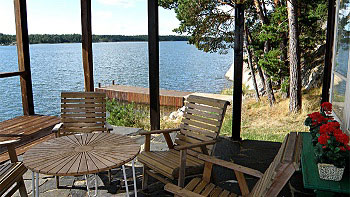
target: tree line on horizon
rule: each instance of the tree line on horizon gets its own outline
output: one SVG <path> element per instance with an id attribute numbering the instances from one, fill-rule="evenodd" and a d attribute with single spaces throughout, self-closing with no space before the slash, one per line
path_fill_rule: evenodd
<path id="1" fill-rule="evenodd" d="M 31 34 L 29 36 L 30 44 L 49 43 L 81 43 L 81 34 L 60 34 L 62 35 L 56 34 Z M 148 35 L 135 35 L 131 36 L 123 35 L 92 35 L 92 42 L 123 42 L 127 41 L 131 42 L 144 41 L 148 41 Z M 8 45 L 12 44 L 16 42 L 16 35 L 4 34 L 0 33 L 0 45 Z M 159 41 L 188 41 L 188 36 L 165 35 L 166 36 L 159 36 Z"/>
<path id="2" fill-rule="evenodd" d="M 313 67 L 320 62 L 320 50 L 323 57 L 326 37 L 326 28 L 324 28 L 327 20 L 328 7 L 328 1 L 320 0 L 244 0 L 245 11 L 244 32 L 244 50 L 247 55 L 245 59 L 251 71 L 257 101 L 260 101 L 261 92 L 268 97 L 268 99 L 271 107 L 275 102 L 275 90 L 281 90 L 290 100 L 289 108 L 290 112 L 300 112 L 302 107 L 301 88 L 301 69 Z M 206 52 L 221 52 L 225 53 L 229 49 L 234 47 L 234 14 L 237 0 L 204 0 L 200 1 L 194 0 L 159 0 L 159 5 L 164 8 L 174 10 L 180 22 L 179 27 L 173 30 L 176 33 L 189 35 L 189 43 Z M 257 76 L 262 82 L 264 90 L 259 92 L 256 81 Z"/>

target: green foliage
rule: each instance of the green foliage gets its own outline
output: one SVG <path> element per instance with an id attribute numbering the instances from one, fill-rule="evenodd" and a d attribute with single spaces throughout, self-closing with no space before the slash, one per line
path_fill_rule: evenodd
<path id="1" fill-rule="evenodd" d="M 224 52 L 233 47 L 234 35 L 234 18 L 233 13 L 235 5 L 230 1 L 225 0 L 221 1 L 204 0 L 200 1 L 196 0 L 159 0 L 159 5 L 165 8 L 174 10 L 180 22 L 179 27 L 173 30 L 178 33 L 189 35 L 189 43 L 194 44 L 197 48 L 206 52 Z M 264 25 L 261 23 L 253 0 L 247 0 L 245 3 L 245 22 L 248 29 L 250 39 L 249 46 L 253 53 L 253 59 L 254 63 L 259 65 L 271 76 L 273 81 L 280 83 L 289 77 L 289 69 L 287 53 L 288 49 L 288 19 L 286 1 L 279 0 L 277 7 L 273 1 L 262 0 L 258 2 L 265 4 L 266 10 L 264 14 L 266 21 Z M 311 65 L 315 57 L 312 52 L 325 43 L 326 30 L 322 28 L 326 22 L 327 16 L 327 1 L 321 0 L 312 0 L 308 1 L 298 1 L 300 13 L 298 17 L 299 24 L 300 46 L 301 57 L 304 65 Z M 269 44 L 268 49 L 269 53 L 264 53 L 264 44 L 267 40 Z"/>
<path id="2" fill-rule="evenodd" d="M 119 102 L 114 99 L 110 100 L 108 100 L 107 103 L 106 108 L 110 115 L 107 119 L 108 122 L 113 125 L 131 127 L 139 127 L 141 121 L 145 118 L 145 114 L 141 111 L 136 109 L 135 104 L 131 103 L 132 104 L 127 104 Z"/>
<path id="3" fill-rule="evenodd" d="M 273 49 L 260 58 L 258 63 L 262 68 L 266 70 L 266 71 L 270 76 L 273 81 L 276 81 L 281 80 L 281 76 L 286 77 L 284 76 L 288 76 L 289 72 L 289 67 L 285 65 L 285 63 L 280 60 L 281 52 L 279 49 Z"/>
<path id="4" fill-rule="evenodd" d="M 286 77 L 281 84 L 281 91 L 284 93 L 288 93 L 289 91 L 289 77 Z"/>
<path id="5" fill-rule="evenodd" d="M 159 5 L 167 9 L 174 9 L 180 24 L 178 28 L 174 29 L 174 32 L 189 35 L 189 43 L 195 45 L 197 48 L 206 52 L 219 52 L 223 53 L 227 52 L 226 49 L 233 48 L 234 31 L 234 21 L 232 16 L 234 9 L 230 4 L 226 5 L 224 10 L 221 3 L 219 1 L 205 0 L 200 1 L 194 0 L 159 0 Z"/>
<path id="6" fill-rule="evenodd" d="M 81 35 L 79 34 L 65 34 L 61 35 L 53 34 L 33 34 L 28 36 L 31 44 L 46 43 L 81 43 Z M 92 41 L 95 42 L 112 42 L 135 41 L 147 41 L 149 36 L 145 35 L 128 36 L 120 35 L 93 35 L 92 37 Z M 15 35 L 11 35 L 1 34 L 0 32 L 0 45 L 8 45 L 12 43 L 16 42 L 16 37 Z M 159 40 L 162 41 L 186 41 L 189 39 L 185 36 L 178 36 L 171 35 L 167 36 L 160 36 Z"/>

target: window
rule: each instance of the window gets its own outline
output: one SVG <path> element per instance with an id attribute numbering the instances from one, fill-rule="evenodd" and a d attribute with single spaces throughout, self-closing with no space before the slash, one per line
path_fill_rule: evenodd
<path id="1" fill-rule="evenodd" d="M 335 24 L 334 52 L 333 57 L 333 69 L 332 76 L 331 97 L 330 99 L 333 105 L 333 109 L 335 118 L 340 122 L 344 130 L 347 130 L 348 133 L 350 129 L 350 93 L 349 89 L 350 83 L 350 72 L 349 74 L 350 61 L 350 0 L 337 0 L 337 8 L 336 12 L 337 14 Z"/>

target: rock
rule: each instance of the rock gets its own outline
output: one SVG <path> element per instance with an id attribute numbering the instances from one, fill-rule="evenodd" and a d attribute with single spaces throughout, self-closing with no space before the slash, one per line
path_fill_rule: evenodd
<path id="1" fill-rule="evenodd" d="M 309 90 L 313 88 L 320 87 L 322 84 L 324 68 L 324 61 L 325 45 L 321 45 L 311 56 L 316 58 L 312 62 L 307 65 L 304 65 L 301 70 L 302 86 L 307 90 Z"/>
<path id="2" fill-rule="evenodd" d="M 185 108 L 185 106 L 182 107 L 178 109 L 178 110 L 171 113 L 167 118 L 171 120 L 177 120 L 182 118 L 184 114 Z"/>
<path id="3" fill-rule="evenodd" d="M 254 90 L 254 84 L 252 78 L 251 71 L 249 68 L 247 63 L 245 61 L 243 64 L 243 79 L 242 83 L 245 85 L 247 90 Z M 232 81 L 234 80 L 233 78 L 234 66 L 233 63 L 227 72 L 226 72 L 225 76 L 228 80 Z M 264 88 L 261 80 L 257 73 L 255 75 L 258 87 L 260 93 Z"/>

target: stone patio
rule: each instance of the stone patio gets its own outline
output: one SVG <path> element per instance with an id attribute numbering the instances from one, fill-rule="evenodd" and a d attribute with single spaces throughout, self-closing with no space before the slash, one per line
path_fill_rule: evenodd
<path id="1" fill-rule="evenodd" d="M 276 154 L 280 146 L 280 143 L 245 140 L 239 143 L 233 142 L 228 138 L 222 137 L 221 136 L 214 153 L 216 157 L 252 168 L 256 169 L 262 172 L 266 170 Z M 48 197 L 59 196 L 65 197 L 71 196 L 82 197 L 87 195 L 86 183 L 83 176 L 71 177 L 73 176 L 64 177 L 60 177 L 60 189 L 56 188 L 55 176 L 44 175 L 40 175 L 39 184 L 40 196 Z M 98 173 L 98 196 L 108 197 L 113 196 L 126 196 L 122 169 L 112 169 L 112 181 L 109 183 L 107 172 Z M 163 190 L 164 184 L 158 182 L 154 179 L 150 178 L 150 188 L 146 191 L 141 191 L 142 173 L 142 165 L 136 161 L 135 167 L 137 180 L 138 196 L 173 196 Z M 218 167 L 214 167 L 214 182 L 224 188 L 235 191 L 239 193 L 238 185 L 233 172 L 223 168 Z M 283 189 L 279 196 L 314 196 L 313 191 L 303 190 L 301 174 L 297 172 Z M 135 139 L 141 146 L 143 150 L 144 137 L 136 134 L 142 129 L 133 128 L 115 127 L 112 133 L 117 133 L 127 135 Z M 154 135 L 152 139 L 151 150 L 166 150 L 167 146 L 162 135 Z M 133 181 L 132 176 L 131 163 L 126 166 L 130 196 L 134 196 L 133 191 Z M 29 170 L 24 176 L 26 187 L 29 195 L 32 195 L 32 174 Z M 251 177 L 247 177 L 248 185 L 250 189 L 255 185 L 257 179 Z M 94 186 L 93 175 L 89 175 L 89 184 L 92 194 L 94 194 Z M 14 196 L 20 196 L 17 191 Z M 176 137 L 173 133 L 172 138 Z M 22 159 L 21 155 L 18 159 Z"/>

